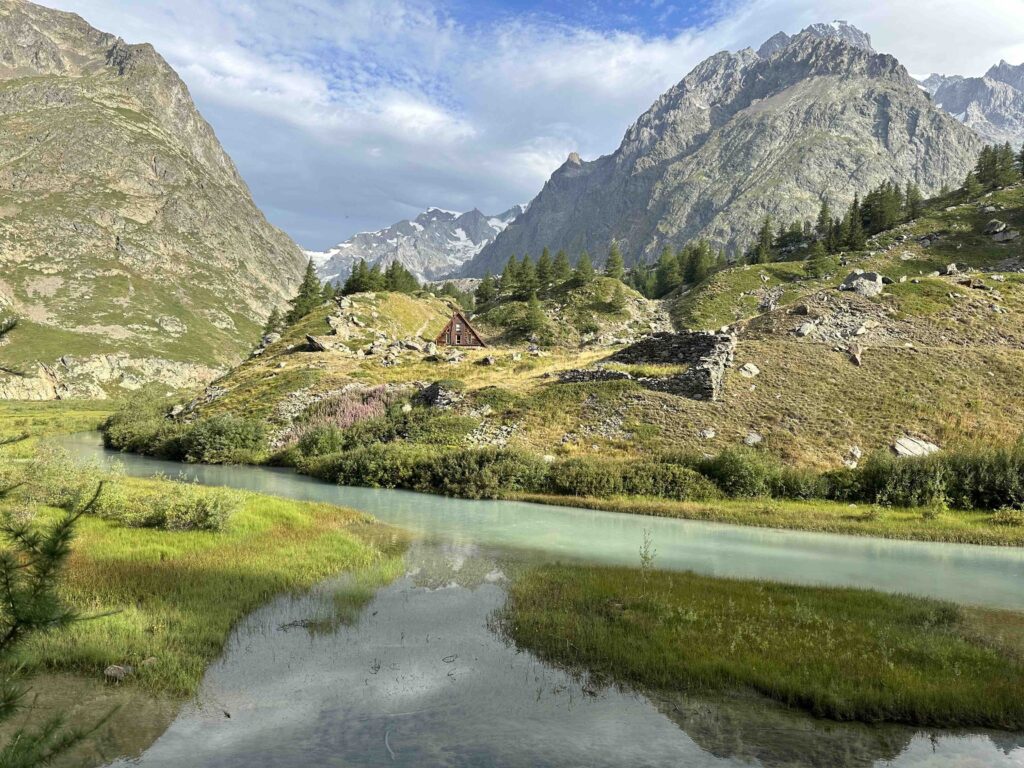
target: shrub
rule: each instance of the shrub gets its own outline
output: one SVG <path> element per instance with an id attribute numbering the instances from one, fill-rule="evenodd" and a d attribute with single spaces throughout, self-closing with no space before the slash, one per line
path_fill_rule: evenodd
<path id="1" fill-rule="evenodd" d="M 861 469 L 861 489 L 866 501 L 905 507 L 925 506 L 940 498 L 946 498 L 948 469 L 945 457 L 938 454 L 926 457 L 900 458 L 888 453 L 879 452 L 870 456 Z"/>
<path id="2" fill-rule="evenodd" d="M 721 491 L 709 480 L 693 469 L 675 464 L 652 462 L 624 463 L 622 474 L 623 491 L 632 495 L 650 496 L 680 500 L 704 501 L 721 497 Z"/>
<path id="3" fill-rule="evenodd" d="M 266 430 L 264 424 L 259 421 L 227 414 L 223 414 L 196 421 L 191 424 L 181 439 L 185 457 L 189 462 L 220 463 L 253 463 L 258 454 L 265 449 L 266 439 Z"/>
<path id="4" fill-rule="evenodd" d="M 405 392 L 382 385 L 376 387 L 348 389 L 336 395 L 314 403 L 307 407 L 285 437 L 284 443 L 287 448 L 297 444 L 304 444 L 303 455 L 324 454 L 343 449 L 341 444 L 335 444 L 336 437 L 327 437 L 327 443 L 321 442 L 326 435 L 336 435 L 360 423 L 384 417 L 393 406 L 404 398 Z M 315 437 L 305 440 L 311 433 L 320 433 Z"/>
<path id="5" fill-rule="evenodd" d="M 622 494 L 624 486 L 621 471 L 616 463 L 587 458 L 572 458 L 555 463 L 550 467 L 549 478 L 549 486 L 553 493 L 575 496 L 606 497 Z"/>
<path id="6" fill-rule="evenodd" d="M 167 416 L 171 402 L 157 386 L 147 386 L 127 397 L 116 411 L 110 415 L 101 427 L 106 447 L 124 451 L 154 455 L 179 460 L 185 457 L 180 442 L 180 438 L 186 429 L 185 425 L 169 420 Z"/>
<path id="7" fill-rule="evenodd" d="M 991 516 L 990 521 L 994 524 L 1012 527 L 1019 527 L 1024 526 L 1024 510 L 1009 507 L 1002 507 Z"/>
<path id="8" fill-rule="evenodd" d="M 743 447 L 725 449 L 716 456 L 698 461 L 696 468 L 700 473 L 711 480 L 727 495 L 735 497 L 748 497 L 767 496 L 779 483 L 780 469 L 776 461 L 766 453 Z"/>
<path id="9" fill-rule="evenodd" d="M 325 455 L 342 451 L 346 444 L 346 436 L 344 430 L 328 425 L 320 425 L 302 433 L 295 446 L 301 455 L 308 456 Z"/>
<path id="10" fill-rule="evenodd" d="M 99 517 L 130 527 L 186 531 L 220 531 L 240 503 L 238 493 L 222 489 L 205 487 L 179 480 L 159 487 L 132 487 L 115 481 L 107 484 L 93 511 Z"/>

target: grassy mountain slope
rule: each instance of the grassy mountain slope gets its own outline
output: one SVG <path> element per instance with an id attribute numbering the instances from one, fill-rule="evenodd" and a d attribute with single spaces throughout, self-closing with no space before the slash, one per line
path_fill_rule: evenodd
<path id="1" fill-rule="evenodd" d="M 465 397 L 453 410 L 470 421 L 453 440 L 454 444 L 518 446 L 535 454 L 639 456 L 663 449 L 714 453 L 758 433 L 763 448 L 797 465 L 838 466 L 857 448 L 863 453 L 885 449 L 903 435 L 915 436 L 948 447 L 970 442 L 1010 442 L 1019 436 L 1024 413 L 1024 275 L 1013 272 L 1024 260 L 1022 243 L 996 243 L 982 231 L 993 216 L 1024 229 L 1024 188 L 1012 187 L 973 203 L 951 198 L 935 201 L 922 218 L 875 237 L 865 252 L 836 257 L 828 274 L 812 275 L 806 261 L 732 267 L 667 302 L 677 325 L 701 328 L 730 324 L 738 335 L 735 366 L 727 370 L 724 396 L 717 402 L 698 401 L 645 389 L 631 380 L 561 385 L 554 374 L 599 363 L 618 347 L 614 336 L 630 324 L 597 300 L 609 290 L 604 277 L 590 286 L 556 292 L 542 303 L 554 332 L 553 345 L 532 354 L 517 324 L 526 305 L 507 301 L 483 311 L 476 322 L 492 346 L 450 362 L 413 351 L 402 352 L 395 365 L 382 365 L 382 357 L 306 351 L 305 335 L 329 334 L 326 316 L 348 311 L 324 306 L 266 351 L 217 383 L 212 402 L 198 411 L 267 414 L 280 431 L 314 399 L 352 383 L 363 385 L 427 383 L 440 380 L 459 381 Z M 367 327 L 349 347 L 369 343 L 376 323 L 390 340 L 416 335 L 431 338 L 443 325 L 448 309 L 435 299 L 381 294 L 352 298 Z M 874 299 L 835 289 L 853 268 L 876 269 L 895 281 Z M 641 331 L 638 307 L 648 304 L 649 317 L 659 317 L 659 305 L 630 294 L 633 333 Z M 953 262 L 971 275 L 940 276 L 933 274 Z M 853 341 L 862 347 L 862 365 L 853 364 L 847 349 Z M 743 376 L 738 368 L 749 361 L 762 371 L 754 379 Z M 925 248 L 917 238 L 938 233 L 941 237 Z M 814 330 L 803 338 L 794 331 L 809 322 Z M 967 279 L 992 290 L 961 284 Z M 775 307 L 764 312 L 767 296 Z"/>
<path id="2" fill-rule="evenodd" d="M 0 0 L 0 313 L 21 318 L 0 349 L 0 366 L 34 375 L 38 362 L 50 366 L 47 385 L 5 381 L 11 393 L 36 390 L 37 396 L 99 394 L 105 388 L 161 376 L 171 385 L 196 384 L 240 360 L 270 309 L 289 297 L 305 261 L 298 247 L 265 220 L 209 125 L 199 116 L 183 82 L 149 45 L 127 45 L 117 38 L 94 30 L 78 17 L 20 1 Z M 91 370 L 98 355 L 119 355 L 108 373 Z M 75 358 L 55 365 L 63 355 Z M 162 360 L 183 364 L 165 367 Z"/>

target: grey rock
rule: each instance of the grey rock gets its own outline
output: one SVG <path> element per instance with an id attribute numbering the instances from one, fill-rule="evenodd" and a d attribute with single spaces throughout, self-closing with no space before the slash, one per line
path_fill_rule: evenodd
<path id="1" fill-rule="evenodd" d="M 795 329 L 796 336 L 803 337 L 810 336 L 814 331 L 816 327 L 814 323 L 809 321 L 803 323 Z"/>
<path id="2" fill-rule="evenodd" d="M 760 374 L 760 369 L 753 363 L 748 362 L 739 368 L 740 374 L 748 378 L 754 378 Z"/>
<path id="3" fill-rule="evenodd" d="M 706 428 L 701 430 L 699 434 L 700 437 L 705 440 L 710 440 L 716 437 L 716 430 L 712 428 Z"/>
<path id="4" fill-rule="evenodd" d="M 899 456 L 909 457 L 918 456 L 927 456 L 940 450 L 939 446 L 925 440 L 907 435 L 896 440 L 891 449 Z"/>
<path id="5" fill-rule="evenodd" d="M 984 233 L 988 235 L 994 235 L 1002 232 L 1006 230 L 1008 226 L 1005 222 L 997 219 L 993 219 L 985 227 Z"/>
<path id="6" fill-rule="evenodd" d="M 996 242 L 1011 242 L 1020 238 L 1020 232 L 1016 230 L 1008 230 L 995 234 L 992 239 Z"/>
<path id="7" fill-rule="evenodd" d="M 862 296 L 869 298 L 877 296 L 881 294 L 885 285 L 883 276 L 874 272 L 864 272 L 860 270 L 856 270 L 850 273 L 840 286 L 840 290 L 853 291 Z"/>
<path id="8" fill-rule="evenodd" d="M 555 171 L 528 209 L 462 270 L 467 277 L 500 272 L 511 254 L 538 253 L 545 247 L 605 254 L 614 238 L 628 262 L 654 261 L 663 247 L 703 238 L 734 253 L 746 248 L 766 214 L 778 221 L 814 219 L 825 189 L 836 211 L 846 207 L 856 194 L 886 181 L 917 182 L 927 196 L 971 170 L 982 144 L 975 134 L 936 106 L 894 58 L 850 43 L 844 35 L 824 36 L 818 30 L 808 30 L 789 39 L 766 59 L 749 50 L 712 55 L 654 103 L 629 129 L 616 152 L 588 162 L 572 157 Z"/>
<path id="9" fill-rule="evenodd" d="M 1018 147 L 1024 140 L 1024 65 L 1014 66 L 1003 61 L 989 69 L 983 77 L 946 76 L 934 74 L 922 82 L 925 88 L 930 91 L 936 105 L 953 115 L 990 144 L 1009 142 Z"/>
<path id="10" fill-rule="evenodd" d="M 750 447 L 756 446 L 762 443 L 763 439 L 762 435 L 756 432 L 750 432 L 745 436 L 744 440 L 744 444 Z"/>

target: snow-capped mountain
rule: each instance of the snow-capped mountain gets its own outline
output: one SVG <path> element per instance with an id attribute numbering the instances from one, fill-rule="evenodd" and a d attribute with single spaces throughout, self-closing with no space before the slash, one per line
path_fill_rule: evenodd
<path id="1" fill-rule="evenodd" d="M 383 268 L 395 261 L 399 262 L 419 279 L 425 281 L 435 280 L 454 273 L 477 254 L 525 210 L 526 206 L 518 205 L 498 215 L 488 216 L 475 209 L 462 214 L 432 207 L 411 220 L 403 220 L 385 229 L 357 234 L 325 252 L 306 252 L 317 267 L 321 279 L 332 282 L 344 281 L 361 258 L 371 265 L 378 264 Z"/>
<path id="2" fill-rule="evenodd" d="M 932 94 L 934 102 L 973 130 L 986 141 L 991 143 L 1008 141 L 1019 147 L 1024 141 L 1024 64 L 1015 66 L 1003 61 L 994 66 L 982 77 L 947 76 L 934 74 L 922 81 L 922 86 Z"/>

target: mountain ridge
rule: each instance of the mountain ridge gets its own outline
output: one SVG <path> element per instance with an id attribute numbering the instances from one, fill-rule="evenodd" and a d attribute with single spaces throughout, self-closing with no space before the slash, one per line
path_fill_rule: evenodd
<path id="1" fill-rule="evenodd" d="M 840 23 L 811 27 L 792 37 L 777 35 L 761 47 L 767 58 L 750 49 L 713 54 L 662 96 L 627 130 L 616 152 L 586 162 L 574 153 L 552 175 L 526 212 L 462 270 L 467 277 L 500 270 L 510 254 L 537 253 L 544 247 L 567 250 L 573 258 L 586 249 L 600 262 L 615 239 L 629 262 L 651 261 L 664 245 L 676 247 L 701 236 L 737 254 L 745 248 L 766 214 L 787 225 L 795 219 L 813 219 L 827 189 L 835 209 L 848 204 L 853 196 L 885 181 L 916 182 L 928 194 L 961 180 L 973 164 L 981 143 L 969 130 L 935 107 L 895 57 L 872 50 L 869 36 Z"/>

